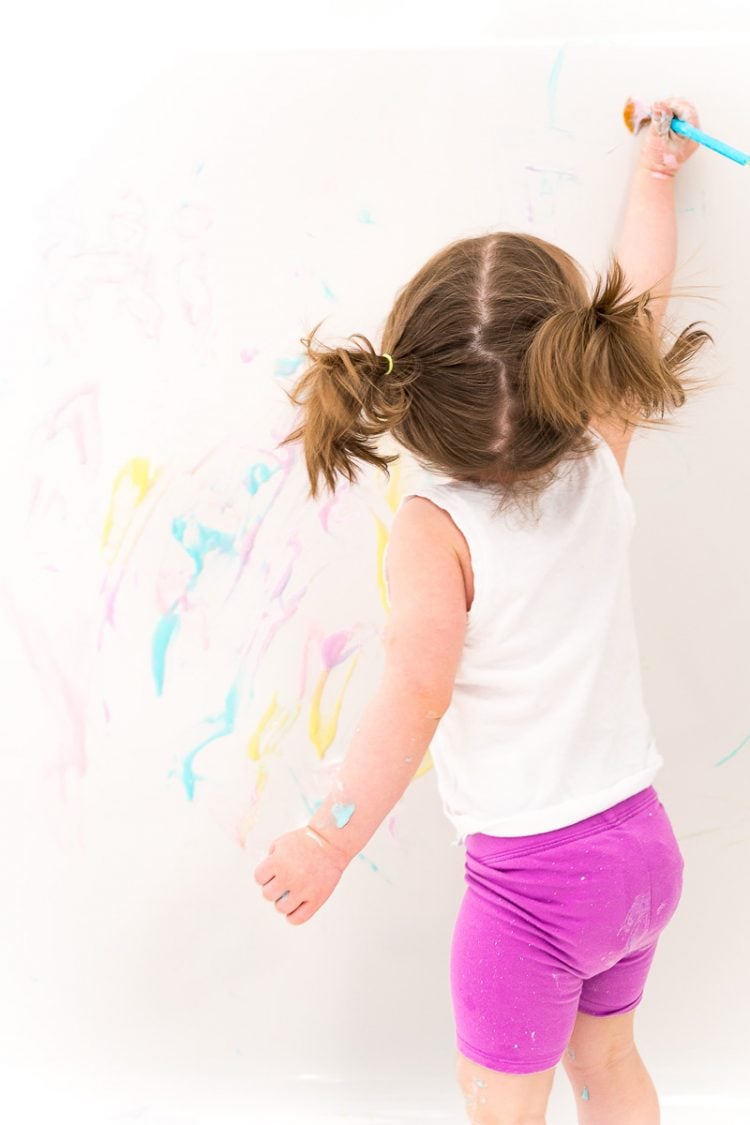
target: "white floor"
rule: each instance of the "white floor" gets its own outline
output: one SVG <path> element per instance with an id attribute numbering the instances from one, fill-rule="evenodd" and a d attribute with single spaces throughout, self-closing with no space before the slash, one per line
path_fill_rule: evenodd
<path id="1" fill-rule="evenodd" d="M 233 1098 L 231 1105 L 219 1095 L 212 1106 L 197 1106 L 189 1094 L 163 1096 L 99 1089 L 84 1096 L 48 1091 L 48 1101 L 40 1089 L 15 1098 L 10 1117 L 15 1125 L 149 1125 L 417 1125 L 468 1125 L 459 1089 L 421 1090 L 411 1087 L 386 1090 L 376 1084 L 346 1082 L 336 1084 L 313 1082 L 281 1082 L 277 1097 L 265 1098 L 250 1090 L 245 1099 Z M 698 1099 L 660 1092 L 661 1125 L 716 1125 L 747 1125 L 750 1120 L 750 1099 L 739 1102 L 720 1095 Z M 553 1087 L 546 1125 L 577 1125 L 573 1093 L 563 1073 L 557 1073 Z"/>

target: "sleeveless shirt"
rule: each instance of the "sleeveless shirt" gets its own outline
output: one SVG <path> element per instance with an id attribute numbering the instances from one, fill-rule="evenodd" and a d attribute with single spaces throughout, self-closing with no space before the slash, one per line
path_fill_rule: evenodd
<path id="1" fill-rule="evenodd" d="M 402 498 L 399 507 L 412 495 L 424 496 L 449 513 L 468 543 L 474 580 L 474 595 L 450 703 L 429 743 L 444 812 L 456 831 L 455 847 L 472 833 L 514 837 L 553 830 L 587 818 L 648 787 L 663 764 L 644 705 L 637 638 L 632 607 L 628 552 L 635 520 L 635 509 L 612 450 L 598 432 L 590 430 L 597 443 L 593 454 L 571 461 L 539 498 L 537 520 L 493 511 L 498 501 L 487 489 L 425 472 Z"/>

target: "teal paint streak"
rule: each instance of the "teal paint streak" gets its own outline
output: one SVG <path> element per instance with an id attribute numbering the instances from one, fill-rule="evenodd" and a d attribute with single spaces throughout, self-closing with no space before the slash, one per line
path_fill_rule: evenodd
<path id="1" fill-rule="evenodd" d="M 205 557 L 210 551 L 217 550 L 224 554 L 234 554 L 234 537 L 228 533 L 207 527 L 200 523 L 195 524 L 197 535 L 197 542 L 188 544 L 184 541 L 187 524 L 185 518 L 176 518 L 172 524 L 172 534 L 195 564 L 195 572 L 187 584 L 188 590 L 193 587 L 204 568 Z"/>
<path id="2" fill-rule="evenodd" d="M 238 702 L 238 687 L 235 681 L 226 697 L 224 709 L 215 716 L 209 716 L 206 722 L 216 722 L 222 724 L 219 728 L 200 743 L 184 758 L 180 772 L 183 786 L 190 801 L 194 798 L 196 781 L 204 779 L 193 770 L 193 762 L 200 750 L 213 741 L 233 732 L 235 728 Z M 167 777 L 172 777 L 178 775 L 178 769 L 168 771 Z"/>
<path id="3" fill-rule="evenodd" d="M 243 482 L 250 495 L 253 496 L 259 491 L 259 488 L 280 471 L 280 466 L 271 468 L 263 462 L 256 462 L 248 469 Z"/>
<path id="4" fill-rule="evenodd" d="M 727 755 L 716 763 L 716 767 L 724 764 L 732 758 L 741 748 L 744 745 L 750 740 L 750 733 Z"/>
<path id="5" fill-rule="evenodd" d="M 548 81 L 547 88 L 547 96 L 549 115 L 549 128 L 565 133 L 570 136 L 574 135 L 570 130 L 564 129 L 554 123 L 556 95 L 566 48 L 562 46 L 556 55 Z"/>
<path id="6" fill-rule="evenodd" d="M 175 613 L 164 614 L 157 623 L 152 642 L 152 671 L 156 687 L 157 696 L 162 696 L 165 674 L 165 662 L 166 652 L 173 636 L 177 633 L 180 623 L 179 616 Z"/>
<path id="7" fill-rule="evenodd" d="M 590 1100 L 590 1096 L 589 1091 L 587 1086 L 584 1086 L 582 1094 L 582 1100 L 586 1101 Z"/>
<path id="8" fill-rule="evenodd" d="M 172 522 L 171 529 L 172 534 L 194 563 L 195 571 L 186 585 L 186 589 L 192 589 L 196 584 L 205 567 L 205 559 L 209 552 L 218 551 L 225 555 L 236 554 L 233 535 L 197 523 L 194 543 L 186 542 L 188 522 L 184 517 L 175 517 Z M 175 613 L 174 606 L 160 618 L 154 630 L 152 642 L 152 669 L 157 695 L 161 696 L 164 689 L 166 657 L 168 648 L 179 629 L 179 615 Z"/>
<path id="9" fill-rule="evenodd" d="M 360 852 L 357 858 L 362 861 L 368 864 L 373 872 L 378 872 L 379 870 L 378 866 L 372 861 L 368 859 L 363 852 Z M 391 883 L 393 881 L 386 879 L 387 882 Z"/>

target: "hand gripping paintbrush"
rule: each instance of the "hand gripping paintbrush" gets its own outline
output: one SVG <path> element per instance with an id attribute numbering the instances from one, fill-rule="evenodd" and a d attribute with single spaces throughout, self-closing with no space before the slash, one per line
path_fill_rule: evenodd
<path id="1" fill-rule="evenodd" d="M 741 165 L 750 165 L 750 154 L 741 151 L 706 133 L 680 118 L 673 116 L 669 125 L 670 130 L 718 152 Z M 623 115 L 626 126 L 632 133 L 637 134 L 641 127 L 651 120 L 651 106 L 631 98 L 626 103 Z"/>

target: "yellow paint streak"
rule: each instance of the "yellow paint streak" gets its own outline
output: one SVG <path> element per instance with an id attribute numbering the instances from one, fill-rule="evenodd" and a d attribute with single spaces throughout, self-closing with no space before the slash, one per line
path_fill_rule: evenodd
<path id="1" fill-rule="evenodd" d="M 377 577 L 381 600 L 383 606 L 386 612 L 390 612 L 387 588 L 385 577 L 385 553 L 389 539 L 389 532 L 384 523 L 377 517 L 375 517 L 376 527 L 377 557 Z"/>
<path id="2" fill-rule="evenodd" d="M 401 494 L 401 479 L 403 475 L 402 463 L 398 460 L 390 465 L 390 475 L 385 490 L 386 501 L 393 512 L 397 509 Z"/>
<path id="3" fill-rule="evenodd" d="M 151 473 L 149 458 L 136 457 L 128 461 L 116 476 L 113 484 L 110 501 L 102 532 L 101 547 L 107 547 L 115 525 L 115 509 L 130 511 L 130 516 L 125 520 L 121 540 L 132 519 L 132 514 L 155 484 L 160 473 Z M 135 497 L 130 496 L 134 489 Z"/>
<path id="4" fill-rule="evenodd" d="M 376 527 L 377 567 L 377 576 L 382 604 L 387 613 L 391 610 L 388 601 L 387 585 L 385 579 L 385 553 L 391 532 L 379 518 L 375 515 Z M 385 489 L 385 499 L 388 506 L 395 515 L 401 499 L 402 491 L 401 480 L 403 473 L 400 461 L 392 463 L 389 479 Z"/>
<path id="5" fill-rule="evenodd" d="M 412 779 L 412 782 L 425 774 L 432 768 L 434 764 L 429 747 L 426 751 L 421 764 L 419 768 Z"/>
<path id="6" fill-rule="evenodd" d="M 261 760 L 261 755 L 265 756 L 275 751 L 285 732 L 297 718 L 301 709 L 301 704 L 297 704 L 291 711 L 285 711 L 277 704 L 277 695 L 275 692 L 269 704 L 255 728 L 249 736 L 247 748 L 247 756 L 252 760 L 257 762 Z M 262 750 L 261 745 L 266 727 L 271 727 L 265 738 L 265 743 Z"/>
<path id="7" fill-rule="evenodd" d="M 260 807 L 259 796 L 265 788 L 269 778 L 270 772 L 267 767 L 261 763 L 256 774 L 256 797 L 252 805 L 239 819 L 236 826 L 236 835 L 241 847 L 245 847 L 248 836 L 256 824 L 258 817 L 258 811 Z"/>
<path id="8" fill-rule="evenodd" d="M 359 653 L 353 657 L 341 689 L 332 714 L 327 721 L 323 719 L 321 712 L 321 701 L 330 672 L 326 670 L 322 672 L 312 696 L 308 730 L 310 739 L 315 747 L 319 759 L 322 760 L 335 737 L 338 725 L 338 721 L 345 691 L 349 680 L 354 671 L 359 660 Z"/>

